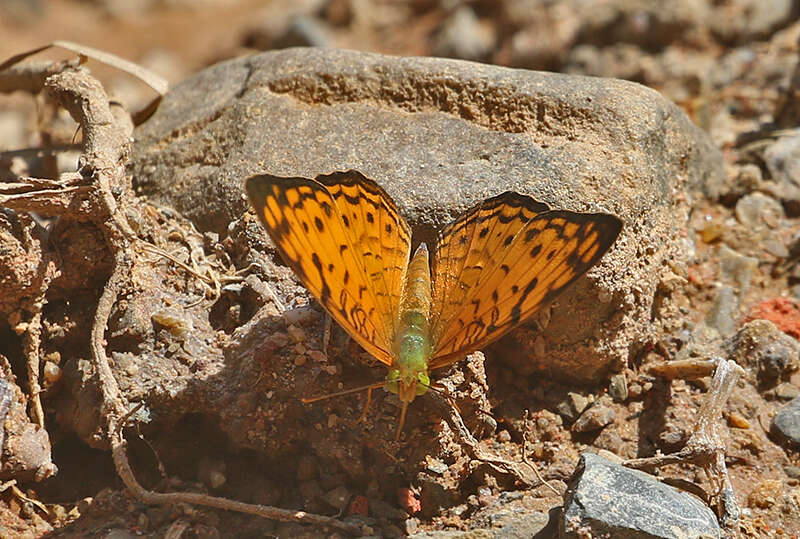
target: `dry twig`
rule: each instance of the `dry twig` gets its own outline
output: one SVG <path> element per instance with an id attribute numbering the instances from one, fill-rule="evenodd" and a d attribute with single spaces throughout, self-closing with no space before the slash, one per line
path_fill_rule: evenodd
<path id="1" fill-rule="evenodd" d="M 624 465 L 638 469 L 652 469 L 675 463 L 691 463 L 701 466 L 715 489 L 718 502 L 718 511 L 723 525 L 730 525 L 738 520 L 740 512 L 725 463 L 725 449 L 719 430 L 719 418 L 733 388 L 744 371 L 735 361 L 718 358 L 707 361 L 697 361 L 689 360 L 685 365 L 688 378 L 710 374 L 710 368 L 714 369 L 709 391 L 697 415 L 694 431 L 681 451 L 668 455 L 657 455 L 653 457 L 633 459 L 624 462 Z M 677 372 L 670 368 L 669 375 L 677 378 Z"/>

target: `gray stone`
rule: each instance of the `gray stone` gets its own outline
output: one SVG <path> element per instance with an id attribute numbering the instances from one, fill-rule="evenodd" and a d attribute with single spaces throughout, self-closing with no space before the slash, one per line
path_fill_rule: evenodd
<path id="1" fill-rule="evenodd" d="M 726 245 L 721 245 L 718 252 L 720 264 L 721 277 L 725 282 L 733 284 L 737 287 L 740 298 L 744 295 L 749 287 L 753 276 L 758 267 L 759 262 L 757 258 L 746 256 L 732 249 Z"/>
<path id="2" fill-rule="evenodd" d="M 763 182 L 763 188 L 782 201 L 792 215 L 796 215 L 800 210 L 800 131 L 796 131 L 793 135 L 780 138 L 764 151 L 764 160 L 772 180 Z"/>
<path id="3" fill-rule="evenodd" d="M 492 27 L 488 25 L 482 25 L 472 9 L 468 6 L 464 5 L 455 10 L 444 23 L 434 44 L 434 55 L 469 60 L 483 60 L 488 58 L 494 47 L 495 40 Z"/>
<path id="4" fill-rule="evenodd" d="M 674 265 L 685 264 L 684 244 L 679 240 L 690 202 L 672 195 L 707 187 L 721 177 L 721 157 L 706 135 L 692 125 L 684 113 L 653 90 L 625 81 L 522 71 L 459 61 L 428 58 L 396 58 L 356 52 L 322 49 L 290 49 L 237 59 L 214 66 L 177 85 L 165 98 L 156 114 L 137 130 L 131 170 L 138 193 L 175 207 L 203 229 L 221 233 L 248 208 L 241 185 L 246 177 L 258 173 L 308 177 L 353 167 L 381 184 L 393 198 L 421 241 L 430 241 L 439 228 L 478 201 L 509 189 L 528 194 L 557 208 L 585 211 L 604 210 L 617 214 L 626 223 L 620 239 L 602 262 L 561 297 L 545 331 L 519 329 L 515 349 L 530 369 L 543 369 L 573 380 L 593 380 L 627 361 L 628 351 L 647 338 L 653 296 L 668 259 Z M 540 335 L 547 340 L 546 355 L 538 358 L 533 342 Z"/>
<path id="5" fill-rule="evenodd" d="M 800 396 L 791 401 L 777 413 L 773 420 L 771 429 L 773 434 L 788 446 L 795 447 L 800 446 Z"/>
<path id="6" fill-rule="evenodd" d="M 730 358 L 748 370 L 748 378 L 751 383 L 757 383 L 763 386 L 775 386 L 777 382 L 788 377 L 800 364 L 800 344 L 793 338 L 780 331 L 771 321 L 759 319 L 747 323 L 726 343 L 730 353 Z"/>
<path id="7" fill-rule="evenodd" d="M 614 375 L 610 378 L 608 390 L 609 394 L 615 402 L 624 402 L 628 397 L 628 388 L 626 375 L 623 373 L 619 373 Z"/>
<path id="8" fill-rule="evenodd" d="M 593 537 L 640 538 L 720 537 L 721 533 L 717 520 L 712 510 L 696 497 L 660 482 L 648 474 L 621 466 L 592 453 L 583 453 L 566 494 L 563 514 L 560 525 L 560 537 L 581 537 L 588 533 Z"/>
<path id="9" fill-rule="evenodd" d="M 602 403 L 597 403 L 582 414 L 573 425 L 571 430 L 575 432 L 590 432 L 598 430 L 608 425 L 614 421 L 616 417 L 616 411 Z"/>
<path id="10" fill-rule="evenodd" d="M 556 406 L 556 410 L 562 417 L 568 421 L 573 421 L 586 409 L 589 404 L 588 398 L 578 393 L 573 392 L 569 392 L 564 400 Z"/>
<path id="11" fill-rule="evenodd" d="M 737 313 L 738 302 L 733 287 L 726 285 L 722 285 L 717 290 L 717 294 L 706 317 L 705 322 L 709 327 L 718 331 L 721 336 L 730 336 L 736 331 L 736 324 L 734 317 Z"/>

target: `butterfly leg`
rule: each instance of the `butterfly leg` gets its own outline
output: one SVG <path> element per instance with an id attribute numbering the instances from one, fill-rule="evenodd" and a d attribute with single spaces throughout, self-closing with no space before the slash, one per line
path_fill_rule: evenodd
<path id="1" fill-rule="evenodd" d="M 367 394 L 366 401 L 361 414 L 359 418 L 355 423 L 356 426 L 366 419 L 369 407 L 371 403 L 371 399 L 373 387 L 367 387 Z"/>
<path id="2" fill-rule="evenodd" d="M 332 327 L 332 318 L 330 314 L 325 310 L 324 317 L 324 325 L 322 343 L 322 352 L 327 355 L 329 343 L 330 343 Z"/>

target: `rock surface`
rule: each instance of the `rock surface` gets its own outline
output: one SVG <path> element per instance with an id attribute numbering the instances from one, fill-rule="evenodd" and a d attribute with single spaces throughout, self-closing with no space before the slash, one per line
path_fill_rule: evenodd
<path id="1" fill-rule="evenodd" d="M 797 340 L 782 332 L 769 320 L 758 319 L 746 323 L 728 342 L 728 346 L 731 352 L 731 359 L 735 360 L 738 364 L 748 369 L 748 379 L 753 383 L 757 383 L 764 387 L 773 387 L 780 381 L 788 378 L 790 374 L 800 366 L 800 345 Z"/>
<path id="2" fill-rule="evenodd" d="M 646 538 L 720 537 L 720 529 L 714 513 L 698 499 L 691 495 L 659 482 L 648 474 L 621 466 L 592 453 L 583 453 L 566 495 L 560 533 L 560 537 L 584 537 L 588 532 L 593 537 Z"/>
<path id="3" fill-rule="evenodd" d="M 800 397 L 793 400 L 787 405 L 781 409 L 775 417 L 772 424 L 772 432 L 782 441 L 789 446 L 800 447 Z"/>
<path id="4" fill-rule="evenodd" d="M 335 50 L 290 49 L 221 63 L 183 82 L 167 96 L 155 116 L 137 131 L 132 170 L 139 193 L 181 210 L 201 228 L 221 232 L 247 208 L 242 188 L 243 179 L 254 173 L 310 176 L 354 167 L 383 185 L 395 200 L 420 240 L 431 240 L 436 230 L 475 202 L 508 189 L 526 193 L 554 207 L 582 211 L 604 210 L 620 215 L 626 226 L 620 239 L 601 265 L 559 299 L 560 308 L 542 314 L 551 324 L 544 332 L 517 332 L 525 353 L 518 360 L 525 373 L 548 368 L 563 376 L 592 379 L 624 364 L 636 343 L 644 341 L 652 300 L 665 259 L 680 265 L 684 257 L 677 237 L 686 218 L 687 200 L 673 200 L 672 193 L 716 183 L 721 172 L 718 152 L 675 106 L 650 89 L 623 81 L 522 71 L 450 60 L 391 57 Z"/>

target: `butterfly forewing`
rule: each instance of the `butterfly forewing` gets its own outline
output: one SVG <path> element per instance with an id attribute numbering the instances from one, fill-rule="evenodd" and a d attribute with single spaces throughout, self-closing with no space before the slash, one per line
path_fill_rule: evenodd
<path id="1" fill-rule="evenodd" d="M 478 235 L 482 241 L 465 240 L 473 246 L 467 251 L 465 260 L 455 263 L 450 260 L 454 250 L 446 247 L 435 255 L 433 280 L 437 284 L 451 268 L 462 268 L 456 277 L 450 274 L 451 288 L 459 291 L 454 295 L 451 290 L 435 291 L 434 312 L 441 310 L 432 329 L 434 348 L 430 369 L 442 367 L 497 339 L 530 316 L 596 263 L 614 242 L 622 227 L 620 219 L 607 214 L 583 214 L 566 211 L 538 211 L 542 206 L 528 207 L 521 198 L 527 198 L 512 192 L 491 199 L 497 207 L 493 212 L 468 212 L 467 218 L 478 224 L 466 223 L 459 227 L 447 227 L 438 243 L 444 246 L 462 243 L 463 231 L 469 230 L 472 236 Z"/>
<path id="2" fill-rule="evenodd" d="M 259 175 L 249 178 L 246 183 L 248 195 L 262 222 L 284 260 L 332 316 L 362 347 L 379 360 L 390 365 L 392 361 L 390 353 L 399 300 L 410 249 L 410 231 L 386 193 L 376 184 L 354 171 L 319 176 L 316 180 Z"/>
<path id="3" fill-rule="evenodd" d="M 442 333 L 461 312 L 461 307 L 473 293 L 473 288 L 477 286 L 480 278 L 498 253 L 498 243 L 510 242 L 523 225 L 538 214 L 548 210 L 548 206 L 529 197 L 512 192 L 508 192 L 484 201 L 462 214 L 442 230 L 437 241 L 433 266 L 433 300 L 435 307 L 431 323 L 433 343 L 439 341 Z"/>

